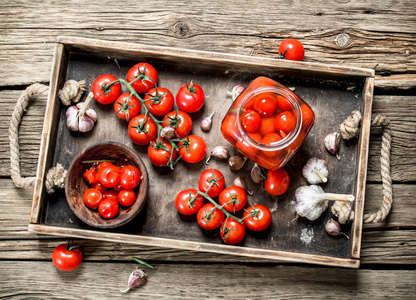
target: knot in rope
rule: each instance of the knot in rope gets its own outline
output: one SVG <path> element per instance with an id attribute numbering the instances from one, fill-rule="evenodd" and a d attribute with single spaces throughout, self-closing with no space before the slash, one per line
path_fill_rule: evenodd
<path id="1" fill-rule="evenodd" d="M 78 82 L 74 80 L 70 80 L 66 81 L 62 89 L 58 91 L 58 96 L 63 104 L 68 107 L 71 103 L 71 101 L 77 103 L 80 99 L 82 94 L 86 89 L 86 85 L 84 80 Z"/>
<path id="2" fill-rule="evenodd" d="M 362 117 L 360 112 L 356 110 L 352 112 L 350 116 L 349 115 L 345 121 L 341 124 L 340 129 L 342 136 L 345 139 L 349 139 L 359 135 L 359 128 Z"/>

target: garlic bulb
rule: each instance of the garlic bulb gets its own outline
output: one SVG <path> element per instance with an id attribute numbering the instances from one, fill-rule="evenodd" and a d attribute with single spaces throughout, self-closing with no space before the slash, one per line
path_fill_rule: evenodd
<path id="1" fill-rule="evenodd" d="M 120 290 L 121 293 L 126 293 L 131 290 L 130 289 L 141 286 L 142 285 L 146 282 L 147 278 L 148 277 L 146 272 L 145 271 L 140 269 L 136 269 L 131 273 L 129 277 L 127 286 L 124 290 Z"/>
<path id="2" fill-rule="evenodd" d="M 227 94 L 231 95 L 233 101 L 235 101 L 237 98 L 245 88 L 245 87 L 241 85 L 238 85 L 234 86 L 231 92 L 227 92 Z"/>
<path id="3" fill-rule="evenodd" d="M 330 153 L 335 154 L 338 160 L 340 160 L 339 152 L 340 140 L 341 138 L 340 133 L 336 132 L 335 132 L 328 134 L 325 138 L 325 147 Z"/>
<path id="4" fill-rule="evenodd" d="M 329 173 L 328 171 L 327 164 L 324 160 L 319 159 L 315 157 L 313 157 L 308 160 L 302 170 L 302 174 L 307 180 L 310 184 L 318 184 L 324 182 L 324 183 L 328 181 L 327 177 Z"/>
<path id="5" fill-rule="evenodd" d="M 229 150 L 226 148 L 222 146 L 216 146 L 210 153 L 210 154 L 206 161 L 206 164 L 208 164 L 212 156 L 222 159 L 227 159 L 230 157 Z"/>
<path id="6" fill-rule="evenodd" d="M 328 207 L 328 200 L 337 201 L 344 201 L 351 202 L 355 199 L 353 195 L 348 195 L 329 193 L 325 193 L 321 187 L 317 185 L 311 185 L 309 186 L 303 186 L 298 188 L 295 192 L 295 199 L 296 197 L 295 208 L 296 212 L 302 217 L 304 217 L 311 221 L 318 219 L 321 215 Z"/>
<path id="7" fill-rule="evenodd" d="M 89 132 L 94 126 L 94 124 L 97 120 L 97 115 L 95 111 L 89 107 L 89 103 L 93 98 L 93 94 L 94 93 L 90 92 L 85 102 L 80 102 L 75 105 L 77 106 L 71 106 L 67 109 L 66 113 L 67 123 L 68 128 L 72 131 Z"/>
<path id="8" fill-rule="evenodd" d="M 208 116 L 203 119 L 200 124 L 201 129 L 205 132 L 209 132 L 212 126 L 212 118 L 214 114 L 214 112 Z"/>

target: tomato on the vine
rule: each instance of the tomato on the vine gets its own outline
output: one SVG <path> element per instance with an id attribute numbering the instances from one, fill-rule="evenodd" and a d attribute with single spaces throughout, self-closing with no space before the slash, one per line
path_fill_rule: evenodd
<path id="1" fill-rule="evenodd" d="M 188 134 L 189 134 L 192 128 L 192 120 L 190 116 L 185 112 L 179 110 L 177 111 L 172 111 L 165 115 L 165 116 L 162 121 L 163 121 L 162 125 L 163 127 L 170 126 L 174 128 L 179 137 L 183 138 Z"/>
<path id="2" fill-rule="evenodd" d="M 272 217 L 272 215 L 270 211 L 266 206 L 262 205 L 253 205 L 246 209 L 243 215 L 243 221 L 246 227 L 251 230 L 256 231 L 262 231 L 266 229 L 271 223 Z"/>
<path id="3" fill-rule="evenodd" d="M 231 212 L 234 213 L 244 208 L 247 202 L 247 195 L 246 191 L 242 188 L 238 186 L 233 185 L 224 189 L 220 194 L 219 197 L 219 203 L 227 212 Z"/>
<path id="4" fill-rule="evenodd" d="M 99 180 L 102 185 L 108 188 L 111 188 L 117 185 L 119 181 L 120 177 L 120 172 L 121 172 L 120 168 L 112 164 L 106 166 L 99 171 Z"/>
<path id="5" fill-rule="evenodd" d="M 127 207 L 131 206 L 136 200 L 136 195 L 134 191 L 132 190 L 127 189 L 123 189 L 118 193 L 117 200 L 122 206 Z"/>
<path id="6" fill-rule="evenodd" d="M 93 209 L 94 209 L 98 208 L 100 204 L 103 200 L 103 196 L 101 192 L 98 189 L 94 188 L 90 188 L 86 190 L 83 196 L 83 200 L 85 205 L 90 208 Z"/>
<path id="7" fill-rule="evenodd" d="M 140 101 L 133 95 L 129 93 L 123 93 L 115 100 L 114 105 L 114 111 L 118 117 L 124 120 L 129 121 L 140 113 L 141 105 Z"/>
<path id="8" fill-rule="evenodd" d="M 121 84 L 118 82 L 110 86 L 108 85 L 118 79 L 114 76 L 109 74 L 103 74 L 94 80 L 92 85 L 91 90 L 94 95 L 95 100 L 100 103 L 105 105 L 113 103 L 121 94 Z"/>
<path id="9" fill-rule="evenodd" d="M 72 271 L 78 268 L 82 262 L 83 256 L 81 251 L 78 246 L 70 246 L 68 242 L 67 244 L 61 244 L 57 246 L 54 250 L 52 254 L 52 261 L 55 266 L 60 270 L 65 271 Z"/>
<path id="10" fill-rule="evenodd" d="M 111 199 L 107 198 L 109 199 L 104 199 L 100 204 L 98 208 L 99 213 L 102 218 L 109 219 L 113 218 L 117 216 L 119 212 L 119 204 L 117 200 Z"/>
<path id="11" fill-rule="evenodd" d="M 140 171 L 136 167 L 129 165 L 127 166 L 123 166 L 120 173 L 120 178 L 119 182 L 122 188 L 124 189 L 131 190 L 135 188 L 139 185 L 141 179 L 141 175 Z"/>
<path id="12" fill-rule="evenodd" d="M 184 111 L 188 113 L 193 113 L 199 111 L 203 107 L 205 100 L 204 92 L 200 86 L 191 81 L 191 83 L 184 84 L 178 91 L 176 98 L 176 103 L 180 110 Z"/>
<path id="13" fill-rule="evenodd" d="M 145 114 L 141 114 L 131 119 L 128 125 L 128 133 L 130 138 L 135 144 L 142 145 L 146 145 L 150 143 L 157 135 L 157 126 L 155 122 L 148 115 L 145 119 Z"/>
<path id="14" fill-rule="evenodd" d="M 262 117 L 268 117 L 274 114 L 275 110 L 276 110 L 277 106 L 276 100 L 273 95 L 269 94 L 265 94 L 263 93 L 255 98 L 254 106 L 254 110 L 258 112 Z"/>
<path id="15" fill-rule="evenodd" d="M 219 195 L 224 188 L 225 184 L 225 181 L 224 176 L 219 170 L 215 169 L 207 169 L 201 173 L 198 183 L 198 187 L 200 191 L 208 194 L 211 198 L 216 197 Z M 209 190 L 207 189 L 211 186 Z"/>
<path id="16" fill-rule="evenodd" d="M 195 189 L 187 189 L 182 191 L 181 191 L 176 195 L 175 200 L 175 205 L 178 212 L 184 215 L 192 215 L 198 212 L 201 207 L 203 206 L 204 202 L 203 196 L 197 195 L 197 190 Z"/>
<path id="17" fill-rule="evenodd" d="M 168 140 L 160 138 L 159 137 L 159 141 L 154 140 L 150 142 L 150 144 L 148 147 L 148 155 L 150 162 L 154 165 L 159 167 L 163 166 L 167 166 L 174 162 L 177 156 L 177 150 L 173 149 L 171 144 Z"/>
<path id="18" fill-rule="evenodd" d="M 245 235 L 245 225 L 242 223 L 240 223 L 235 220 L 231 218 L 228 218 L 226 222 L 220 227 L 220 236 L 221 238 L 226 244 L 235 245 L 239 243 L 244 239 Z"/>
<path id="19" fill-rule="evenodd" d="M 202 137 L 194 135 L 189 135 L 186 142 L 181 142 L 178 144 L 179 150 L 179 154 L 183 160 L 189 163 L 197 163 L 202 160 L 205 156 L 207 151 L 207 146 L 205 141 Z"/>
<path id="20" fill-rule="evenodd" d="M 241 119 L 241 123 L 245 131 L 249 133 L 252 133 L 256 131 L 260 128 L 261 123 L 261 119 L 260 114 L 253 110 L 246 110 L 243 114 Z"/>
<path id="21" fill-rule="evenodd" d="M 293 131 L 296 125 L 296 118 L 294 114 L 290 111 L 285 111 L 276 116 L 274 124 L 277 131 L 281 130 L 287 134 L 288 134 Z"/>
<path id="22" fill-rule="evenodd" d="M 83 176 L 87 181 L 90 185 L 94 183 L 95 183 L 99 182 L 98 173 L 95 168 L 90 168 L 84 172 Z"/>
<path id="23" fill-rule="evenodd" d="M 201 228 L 205 229 L 206 230 L 213 230 L 219 227 L 223 221 L 225 217 L 225 213 L 220 210 L 216 208 L 215 207 L 212 203 L 208 203 L 203 206 L 199 210 L 197 214 L 197 221 Z"/>
<path id="24" fill-rule="evenodd" d="M 289 60 L 302 61 L 304 58 L 304 48 L 301 42 L 295 39 L 286 39 L 280 44 L 279 49 L 279 58 L 281 58 Z"/>
<path id="25" fill-rule="evenodd" d="M 146 94 L 144 98 L 144 102 L 146 106 L 153 115 L 159 116 L 163 116 L 167 114 L 167 113 L 171 111 L 174 105 L 174 97 L 172 93 L 168 89 L 161 87 L 156 87 L 149 90 Z"/>
<path id="26" fill-rule="evenodd" d="M 155 68 L 151 65 L 147 63 L 141 62 L 132 67 L 128 72 L 126 78 L 129 83 L 134 82 L 131 84 L 133 88 L 137 93 L 145 93 L 156 85 L 158 81 L 158 74 Z"/>
<path id="27" fill-rule="evenodd" d="M 290 178 L 286 170 L 282 169 L 273 170 L 269 170 L 267 173 L 267 178 L 264 184 L 265 190 L 270 194 L 276 196 L 284 194 L 287 191 L 289 187 L 290 182 Z"/>

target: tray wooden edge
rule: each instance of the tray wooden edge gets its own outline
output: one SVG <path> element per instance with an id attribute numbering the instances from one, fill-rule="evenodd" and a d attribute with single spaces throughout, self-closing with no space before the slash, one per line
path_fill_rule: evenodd
<path id="1" fill-rule="evenodd" d="M 286 263 L 302 263 L 336 267 L 351 268 L 358 269 L 361 262 L 357 259 L 349 259 L 316 255 L 290 252 L 250 248 L 218 244 L 214 244 L 186 241 L 180 241 L 171 239 L 150 237 L 97 231 L 81 229 L 59 227 L 47 225 L 29 224 L 28 231 L 40 234 L 44 234 L 77 238 L 90 239 L 100 241 L 115 242 L 149 246 L 150 247 L 157 247 L 166 248 L 223 254 L 225 249 L 227 250 L 227 255 L 254 257 L 268 259 L 275 262 Z"/>

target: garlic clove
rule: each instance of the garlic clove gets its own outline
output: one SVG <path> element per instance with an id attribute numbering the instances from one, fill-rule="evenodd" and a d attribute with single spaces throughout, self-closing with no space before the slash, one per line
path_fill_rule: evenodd
<path id="1" fill-rule="evenodd" d="M 212 118 L 214 114 L 214 112 L 208 116 L 203 119 L 200 124 L 201 129 L 205 132 L 209 132 L 212 126 Z"/>
<path id="2" fill-rule="evenodd" d="M 333 236 L 338 236 L 343 235 L 349 239 L 348 235 L 342 232 L 340 224 L 336 221 L 331 218 L 326 224 L 325 227 L 326 232 L 330 235 Z"/>
<path id="3" fill-rule="evenodd" d="M 174 128 L 170 126 L 167 126 L 163 128 L 160 133 L 161 137 L 164 137 L 170 139 L 174 138 L 176 136 L 176 132 Z"/>
<path id="4" fill-rule="evenodd" d="M 240 176 L 238 177 L 234 180 L 233 184 L 244 189 L 250 196 L 253 195 L 253 191 L 249 191 L 246 184 L 245 183 L 242 177 Z"/>
<path id="5" fill-rule="evenodd" d="M 235 171 L 239 170 L 243 167 L 247 160 L 248 159 L 244 156 L 243 156 L 235 155 L 237 156 L 233 156 L 228 159 L 228 163 L 231 170 Z"/>
<path id="6" fill-rule="evenodd" d="M 330 153 L 335 154 L 338 160 L 340 159 L 339 154 L 340 139 L 341 139 L 340 133 L 336 132 L 335 132 L 328 134 L 325 138 L 324 145 L 325 143 L 325 147 Z"/>
<path id="7" fill-rule="evenodd" d="M 328 181 L 327 177 L 329 173 L 328 169 L 327 164 L 324 160 L 313 157 L 308 160 L 302 170 L 302 174 L 307 180 L 310 184 L 315 184 L 324 183 Z"/>
<path id="8" fill-rule="evenodd" d="M 67 110 L 65 116 L 66 114 L 67 124 L 68 128 L 72 131 L 77 131 L 79 130 L 78 123 L 78 110 L 76 106 L 70 106 Z"/>
<path id="9" fill-rule="evenodd" d="M 147 278 L 148 277 L 146 272 L 145 271 L 140 269 L 136 269 L 131 273 L 129 277 L 127 286 L 124 290 L 120 290 L 121 293 L 126 293 L 131 290 L 130 289 L 141 286 L 142 285 L 146 282 Z"/>
<path id="10" fill-rule="evenodd" d="M 206 164 L 208 164 L 212 156 L 213 157 L 214 157 L 222 159 L 227 159 L 230 157 L 229 150 L 226 148 L 222 146 L 216 146 L 210 153 L 210 154 L 206 161 Z"/>
<path id="11" fill-rule="evenodd" d="M 227 94 L 231 95 L 233 101 L 235 101 L 237 98 L 245 88 L 245 87 L 241 85 L 238 85 L 234 86 L 231 92 L 227 92 Z"/>
<path id="12" fill-rule="evenodd" d="M 94 126 L 94 121 L 85 115 L 81 115 L 80 114 L 78 123 L 79 131 L 82 132 L 87 132 L 91 130 Z"/>
<path id="13" fill-rule="evenodd" d="M 256 162 L 252 168 L 251 173 L 251 177 L 252 181 L 258 184 L 260 184 L 263 180 L 264 179 L 260 176 L 261 172 L 260 168 Z"/>
<path id="14" fill-rule="evenodd" d="M 86 112 L 85 110 L 85 115 L 89 117 L 93 122 L 96 122 L 98 118 L 97 115 L 96 111 L 95 110 L 91 108 L 87 108 Z"/>

